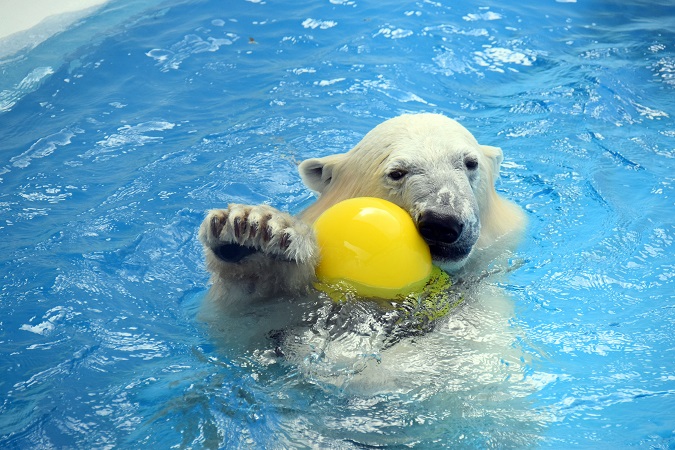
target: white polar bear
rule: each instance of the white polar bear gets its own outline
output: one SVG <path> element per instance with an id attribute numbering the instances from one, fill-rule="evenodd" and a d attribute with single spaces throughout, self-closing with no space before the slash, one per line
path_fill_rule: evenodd
<path id="1" fill-rule="evenodd" d="M 267 206 L 230 205 L 227 209 L 209 211 L 199 231 L 213 282 L 212 290 L 201 304 L 201 315 L 218 347 L 229 355 L 243 355 L 245 367 L 264 367 L 275 364 L 289 364 L 292 372 L 333 394 L 333 386 L 357 399 L 393 398 L 376 406 L 384 418 L 389 410 L 397 417 L 417 417 L 422 407 L 425 417 L 473 417 L 476 410 L 509 415 L 521 431 L 536 428 L 543 421 L 527 404 L 527 386 L 536 389 L 537 380 L 525 380 L 529 358 L 517 345 L 523 334 L 511 325 L 513 303 L 495 282 L 472 282 L 475 274 L 482 280 L 488 264 L 515 244 L 526 222 L 522 209 L 497 195 L 494 186 L 502 159 L 501 149 L 478 144 L 475 138 L 457 122 L 437 114 L 403 115 L 380 124 L 348 153 L 303 161 L 299 169 L 306 186 L 319 193 L 319 199 L 296 217 Z M 448 315 L 429 319 L 425 303 L 412 301 L 408 305 L 366 301 L 336 302 L 312 289 L 319 252 L 311 225 L 325 209 L 346 198 L 373 195 L 392 201 L 408 211 L 431 250 L 435 264 L 450 272 L 454 281 L 464 277 L 467 282 L 453 287 L 447 301 L 459 292 L 465 300 Z M 309 423 L 313 431 L 327 429 L 330 436 L 342 432 L 353 442 L 370 442 L 372 426 L 362 435 L 358 425 L 344 426 L 343 418 L 324 411 L 319 421 Z M 503 447 L 517 447 L 516 443 L 507 436 L 500 442 Z M 357 418 L 364 410 L 351 410 Z M 403 399 L 422 398 L 421 403 Z M 306 383 L 298 382 L 304 394 Z M 283 387 L 293 389 L 293 381 Z"/>
<path id="2" fill-rule="evenodd" d="M 373 129 L 350 152 L 303 161 L 299 170 L 304 183 L 319 194 L 318 200 L 296 217 L 264 205 L 255 206 L 232 204 L 227 208 L 210 211 L 200 227 L 199 238 L 205 249 L 207 265 L 211 273 L 215 296 L 257 298 L 288 294 L 296 295 L 311 287 L 320 253 L 311 225 L 328 207 L 348 198 L 365 196 L 378 197 L 391 201 L 409 212 L 421 235 L 428 244 L 435 264 L 452 274 L 475 270 L 514 245 L 525 225 L 525 216 L 518 206 L 500 197 L 494 189 L 503 155 L 500 148 L 479 144 L 470 132 L 454 120 L 438 114 L 401 115 L 386 121 Z"/>

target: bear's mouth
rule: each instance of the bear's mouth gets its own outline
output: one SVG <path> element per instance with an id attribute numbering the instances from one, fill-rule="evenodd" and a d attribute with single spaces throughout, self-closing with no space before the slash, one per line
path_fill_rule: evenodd
<path id="1" fill-rule="evenodd" d="M 456 262 L 461 261 L 467 258 L 473 249 L 473 246 L 457 245 L 457 243 L 451 244 L 432 240 L 424 239 L 429 247 L 432 258 L 434 260 L 445 262 L 451 261 Z"/>

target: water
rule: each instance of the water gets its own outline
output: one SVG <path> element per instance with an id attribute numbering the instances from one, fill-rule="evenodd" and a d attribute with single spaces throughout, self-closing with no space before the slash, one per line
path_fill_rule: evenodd
<path id="1" fill-rule="evenodd" d="M 596 2 L 414 2 L 330 0 L 304 3 L 250 0 L 226 2 L 113 2 L 70 29 L 0 62 L 0 235 L 2 287 L 0 291 L 0 446 L 4 448 L 361 448 L 369 446 L 435 448 L 675 448 L 675 310 L 673 306 L 673 179 L 675 92 L 675 9 L 668 1 Z M 516 258 L 523 264 L 503 278 L 490 278 L 433 331 L 368 355 L 353 334 L 321 343 L 335 365 L 305 348 L 304 358 L 271 359 L 262 342 L 246 343 L 228 333 L 275 311 L 306 307 L 282 299 L 214 325 L 198 314 L 209 283 L 196 233 L 205 210 L 231 202 L 267 203 L 296 213 L 313 200 L 294 169 L 298 160 L 347 150 L 376 124 L 402 112 L 438 111 L 459 120 L 484 143 L 503 147 L 506 157 L 498 190 L 527 210 L 530 224 Z"/>

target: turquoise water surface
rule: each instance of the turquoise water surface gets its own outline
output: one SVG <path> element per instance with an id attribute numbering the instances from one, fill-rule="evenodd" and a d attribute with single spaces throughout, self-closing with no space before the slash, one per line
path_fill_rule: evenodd
<path id="1" fill-rule="evenodd" d="M 668 0 L 521 2 L 327 0 L 306 2 L 259 0 L 137 2 L 116 0 L 36 47 L 0 58 L 0 373 L 0 448 L 8 448 L 622 448 L 675 448 L 674 158 L 675 154 L 675 7 Z M 197 231 L 206 210 L 232 202 L 263 203 L 296 213 L 314 199 L 296 174 L 297 161 L 347 150 L 379 122 L 405 112 L 440 112 L 460 121 L 483 143 L 502 147 L 506 155 L 498 190 L 526 210 L 530 224 L 507 276 L 487 279 L 431 331 L 381 349 L 352 331 L 336 338 L 325 333 L 324 309 L 286 299 L 205 319 L 199 312 L 209 284 Z M 270 337 L 243 339 L 250 330 L 274 330 L 268 319 L 298 312 L 312 317 L 311 339 L 288 359 L 269 356 Z M 367 321 L 376 313 L 358 305 L 356 315 Z"/>

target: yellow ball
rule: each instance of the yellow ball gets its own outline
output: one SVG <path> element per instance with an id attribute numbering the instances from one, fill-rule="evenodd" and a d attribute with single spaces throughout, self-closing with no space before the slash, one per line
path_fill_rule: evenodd
<path id="1" fill-rule="evenodd" d="M 419 234 L 409 214 L 397 205 L 379 198 L 362 197 L 345 200 L 326 210 L 313 224 L 321 253 L 321 258 L 315 274 L 320 282 L 329 284 L 341 283 L 346 284 L 359 296 L 392 299 L 423 288 L 430 276 L 432 267 L 430 251 L 427 245 Z"/>

